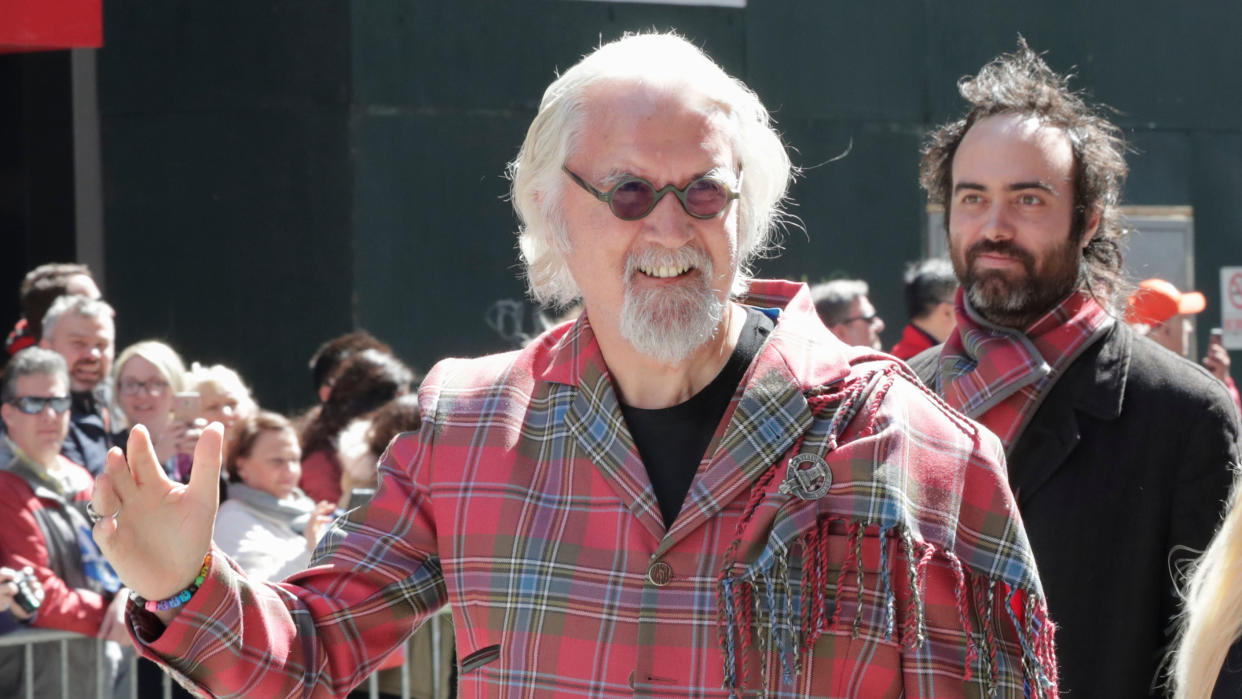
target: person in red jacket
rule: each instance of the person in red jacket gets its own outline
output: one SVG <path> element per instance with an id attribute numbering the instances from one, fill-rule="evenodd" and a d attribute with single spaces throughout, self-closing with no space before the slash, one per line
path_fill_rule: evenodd
<path id="1" fill-rule="evenodd" d="M 904 276 L 904 293 L 909 321 L 903 331 L 902 337 L 890 351 L 893 356 L 906 361 L 924 350 L 944 342 L 956 324 L 953 307 L 954 297 L 958 284 L 950 262 L 939 258 L 929 258 L 909 265 Z"/>
<path id="2" fill-rule="evenodd" d="M 93 491 L 93 479 L 86 469 L 59 454 L 68 429 L 70 399 L 67 365 L 59 353 L 36 347 L 22 350 L 9 362 L 0 391 L 0 412 L 7 430 L 8 448 L 14 457 L 0 467 L 0 564 L 14 569 L 31 566 L 46 595 L 30 624 L 36 627 L 59 629 L 107 639 L 105 671 L 114 679 L 120 666 L 121 644 L 129 645 L 122 620 L 125 598 L 118 578 L 102 557 L 93 540 L 87 508 Z M 66 643 L 70 666 L 68 696 L 86 696 L 95 693 L 95 643 L 86 639 Z M 60 644 L 49 644 L 37 654 L 34 670 L 35 695 L 60 697 Z M 0 652 L 0 696 L 16 696 L 25 679 L 21 648 L 7 648 Z"/>

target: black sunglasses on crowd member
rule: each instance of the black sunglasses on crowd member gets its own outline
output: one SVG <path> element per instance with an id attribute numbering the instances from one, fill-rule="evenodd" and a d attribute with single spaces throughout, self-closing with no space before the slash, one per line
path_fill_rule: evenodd
<path id="1" fill-rule="evenodd" d="M 8 402 L 24 414 L 35 415 L 40 414 L 50 405 L 53 411 L 58 414 L 62 413 L 70 408 L 71 400 L 70 396 L 54 396 L 50 397 L 28 396 L 21 396 Z"/>

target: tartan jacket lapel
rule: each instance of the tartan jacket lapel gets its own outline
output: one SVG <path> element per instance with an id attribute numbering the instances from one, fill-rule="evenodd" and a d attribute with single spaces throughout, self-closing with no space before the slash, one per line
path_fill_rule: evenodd
<path id="1" fill-rule="evenodd" d="M 572 329 L 552 350 L 553 358 L 544 377 L 565 384 L 561 389 L 573 391 L 573 399 L 565 416 L 566 426 L 620 500 L 657 542 L 665 536 L 665 529 L 649 478 L 624 419 L 609 373 L 585 312 Z"/>
<path id="2" fill-rule="evenodd" d="M 670 548 L 696 528 L 708 521 L 740 495 L 748 495 L 753 482 L 774 463 L 811 424 L 812 416 L 800 386 L 781 372 L 761 368 L 762 363 L 758 357 L 752 369 L 752 381 L 744 382 L 739 396 L 735 396 L 731 416 L 727 415 L 707 451 L 710 456 L 706 466 L 702 465 L 691 486 L 681 511 L 668 536 L 661 544 L 661 552 Z M 762 373 L 762 377 L 753 377 L 754 373 Z"/>

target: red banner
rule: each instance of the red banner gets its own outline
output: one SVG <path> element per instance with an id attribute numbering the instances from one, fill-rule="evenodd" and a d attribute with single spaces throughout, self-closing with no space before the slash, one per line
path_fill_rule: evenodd
<path id="1" fill-rule="evenodd" d="M 1 0 L 0 5 L 0 52 L 12 52 L 101 47 L 103 39 L 102 22 L 102 0 Z"/>

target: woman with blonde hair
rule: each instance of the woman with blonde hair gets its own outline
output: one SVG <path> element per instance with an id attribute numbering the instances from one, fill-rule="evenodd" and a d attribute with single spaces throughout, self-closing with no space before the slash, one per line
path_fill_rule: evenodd
<path id="1" fill-rule="evenodd" d="M 114 402 L 118 412 L 124 419 L 124 429 L 114 437 L 115 441 L 122 446 L 126 444 L 129 430 L 139 423 L 148 429 L 159 461 L 174 478 L 178 478 L 192 459 L 193 450 L 201 430 L 194 420 L 176 419 L 173 414 L 173 396 L 184 390 L 183 376 L 186 368 L 180 356 L 170 345 L 154 340 L 145 340 L 130 345 L 121 352 L 114 364 Z"/>
<path id="2" fill-rule="evenodd" d="M 1235 483 L 1225 520 L 1203 555 L 1191 569 L 1185 588 L 1181 630 L 1172 656 L 1171 678 L 1174 699 L 1213 699 L 1242 696 L 1242 562 L 1242 508 L 1238 507 L 1239 483 Z"/>
<path id="3" fill-rule="evenodd" d="M 219 421 L 225 426 L 226 431 L 240 420 L 253 416 L 258 409 L 250 390 L 236 371 L 226 366 L 219 364 L 208 366 L 195 362 L 185 376 L 186 390 L 198 392 L 202 398 L 202 417 L 208 421 Z"/>

